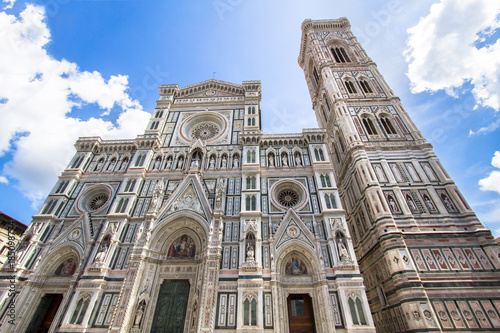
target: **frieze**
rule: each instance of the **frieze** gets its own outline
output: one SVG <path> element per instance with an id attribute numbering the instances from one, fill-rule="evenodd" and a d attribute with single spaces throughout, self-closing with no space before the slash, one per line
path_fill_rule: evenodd
<path id="1" fill-rule="evenodd" d="M 211 97 L 207 98 L 198 98 L 180 99 L 176 99 L 173 104 L 182 104 L 201 103 L 207 103 L 228 102 L 242 102 L 244 101 L 244 97 Z"/>

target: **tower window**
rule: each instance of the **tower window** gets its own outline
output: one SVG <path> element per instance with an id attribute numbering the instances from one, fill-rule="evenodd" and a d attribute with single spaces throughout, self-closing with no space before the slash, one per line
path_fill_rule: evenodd
<path id="1" fill-rule="evenodd" d="M 319 77 L 318 73 L 316 69 L 317 68 L 313 68 L 313 76 L 316 84 L 318 84 L 320 80 Z"/>
<path id="2" fill-rule="evenodd" d="M 361 79 L 359 82 L 364 92 L 368 94 L 373 93 L 373 90 L 372 90 L 370 85 L 368 81 L 364 79 Z"/>
<path id="3" fill-rule="evenodd" d="M 86 312 L 90 302 L 90 296 L 88 295 L 83 296 L 85 297 L 80 298 L 70 321 L 70 325 L 71 324 L 81 325 Z"/>
<path id="4" fill-rule="evenodd" d="M 249 300 L 250 299 L 245 299 L 244 304 L 244 325 L 255 326 L 257 325 L 256 314 L 257 316 L 257 303 L 255 299 Z"/>
<path id="5" fill-rule="evenodd" d="M 351 61 L 344 48 L 336 46 L 336 47 L 331 48 L 331 51 L 334 58 L 337 63 L 342 63 L 351 62 Z"/>
<path id="6" fill-rule="evenodd" d="M 371 119 L 369 118 L 363 118 L 362 121 L 367 133 L 370 135 L 376 135 L 377 133 L 377 132 L 373 123 Z"/>
<path id="7" fill-rule="evenodd" d="M 346 87 L 346 88 L 350 94 L 356 94 L 357 92 L 357 91 L 353 82 L 349 80 L 345 80 L 344 83 Z"/>
<path id="8" fill-rule="evenodd" d="M 247 122 L 248 126 L 255 126 L 255 118 L 248 118 L 248 121 Z"/>
<path id="9" fill-rule="evenodd" d="M 389 118 L 383 117 L 381 118 L 381 122 L 387 134 L 397 134 L 397 133 L 391 122 Z"/>

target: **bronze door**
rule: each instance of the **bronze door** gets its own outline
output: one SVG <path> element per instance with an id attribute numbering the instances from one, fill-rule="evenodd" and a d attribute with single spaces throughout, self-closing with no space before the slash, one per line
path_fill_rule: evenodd
<path id="1" fill-rule="evenodd" d="M 46 294 L 41 300 L 34 315 L 31 320 L 30 324 L 27 329 L 25 333 L 44 333 L 48 332 L 56 314 L 63 297 L 62 294 Z"/>
<path id="2" fill-rule="evenodd" d="M 152 324 L 151 333 L 182 333 L 184 330 L 184 325 L 189 295 L 190 286 L 188 280 L 165 280 L 160 288 L 153 320 Z"/>
<path id="3" fill-rule="evenodd" d="M 312 306 L 312 302 L 310 296 L 306 294 L 292 294 L 288 296 L 287 302 L 288 306 L 289 321 L 290 333 L 315 333 L 314 316 Z"/>

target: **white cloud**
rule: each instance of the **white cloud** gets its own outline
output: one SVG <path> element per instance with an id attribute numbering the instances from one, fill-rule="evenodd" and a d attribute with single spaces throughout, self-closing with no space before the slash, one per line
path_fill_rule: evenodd
<path id="1" fill-rule="evenodd" d="M 0 157 L 8 151 L 12 151 L 13 158 L 5 164 L 3 171 L 5 175 L 17 181 L 18 187 L 36 206 L 54 184 L 58 175 L 64 169 L 74 153 L 73 144 L 79 136 L 100 136 L 106 139 L 132 138 L 144 130 L 150 115 L 142 110 L 142 106 L 128 95 L 128 77 L 121 75 L 113 75 L 107 80 L 98 72 L 82 72 L 75 63 L 55 59 L 48 55 L 44 48 L 50 40 L 50 32 L 44 21 L 45 17 L 44 7 L 28 5 L 18 18 L 0 11 L 0 56 L 0 113 L 2 117 L 0 124 Z M 121 110 L 116 123 L 97 118 L 82 120 L 71 117 L 71 110 L 89 103 L 94 103 L 106 114 L 117 108 Z"/>
<path id="2" fill-rule="evenodd" d="M 16 0 L 3 0 L 3 2 L 7 4 L 4 8 L 4 9 L 8 9 L 12 8 Z"/>
<path id="3" fill-rule="evenodd" d="M 496 170 L 493 170 L 487 177 L 480 180 L 479 181 L 480 189 L 484 191 L 494 191 L 499 193 L 500 195 L 500 171 Z M 496 151 L 492 160 L 491 164 L 495 167 L 500 169 L 500 151 Z"/>
<path id="4" fill-rule="evenodd" d="M 0 183 L 4 184 L 8 184 L 9 182 L 7 178 L 3 176 L 0 176 Z"/>
<path id="5" fill-rule="evenodd" d="M 458 89 L 466 82 L 470 82 L 473 87 L 472 91 L 478 104 L 500 110 L 500 38 L 493 42 L 485 42 L 495 29 L 500 27 L 500 5 L 499 1 L 483 0 L 441 0 L 439 3 L 432 5 L 429 14 L 408 30 L 409 37 L 405 54 L 408 65 L 408 76 L 412 84 L 412 91 L 416 93 L 426 91 L 432 91 L 444 90 L 449 94 L 456 97 L 459 93 Z M 478 49 L 477 43 L 483 43 Z"/>

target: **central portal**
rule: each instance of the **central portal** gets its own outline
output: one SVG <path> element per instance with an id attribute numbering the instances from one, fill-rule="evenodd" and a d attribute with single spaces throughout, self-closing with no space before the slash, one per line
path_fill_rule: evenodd
<path id="1" fill-rule="evenodd" d="M 311 298 L 308 294 L 290 294 L 287 299 L 288 307 L 289 321 L 290 333 L 315 333 L 314 317 Z"/>
<path id="2" fill-rule="evenodd" d="M 189 295 L 190 287 L 188 280 L 165 280 L 161 285 L 157 301 L 156 308 L 152 324 L 151 333 L 161 333 L 165 332 L 176 333 L 182 333 L 184 330 L 184 325 Z"/>

